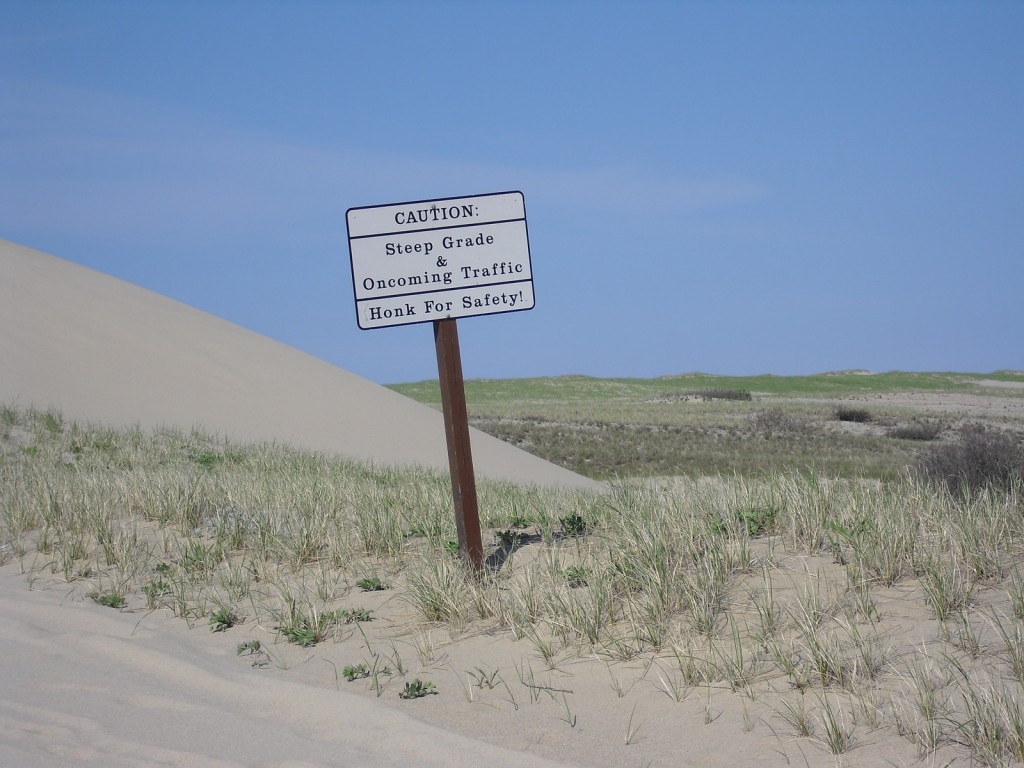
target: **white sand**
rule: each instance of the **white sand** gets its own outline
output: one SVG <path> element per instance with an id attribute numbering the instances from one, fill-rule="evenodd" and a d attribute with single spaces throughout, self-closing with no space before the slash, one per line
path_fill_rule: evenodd
<path id="1" fill-rule="evenodd" d="M 233 652 L 233 639 L 187 629 L 185 623 L 158 613 L 121 613 L 78 598 L 60 599 L 60 593 L 29 590 L 13 567 L 0 568 L 0 764 L 7 768 L 61 766 L 205 766 L 223 768 L 230 766 L 363 766 L 371 768 L 422 766 L 508 766 L 512 768 L 554 768 L 559 764 L 526 754 L 505 750 L 434 727 L 376 701 L 256 673 Z"/>
<path id="2" fill-rule="evenodd" d="M 10 563 L 0 574 L 0 766 L 520 766 L 528 768 L 557 765 L 524 753 L 510 752 L 425 724 L 389 706 L 360 697 L 258 674 L 235 655 L 233 641 L 214 638 L 158 613 L 118 613 L 57 591 L 32 591 Z M 41 252 L 0 240 L 0 403 L 60 409 L 65 417 L 112 425 L 199 427 L 238 441 L 272 441 L 383 464 L 448 468 L 443 423 L 439 412 L 291 348 L 141 288 Z M 595 483 L 474 430 L 471 437 L 478 477 L 549 486 L 598 487 Z"/>
<path id="3" fill-rule="evenodd" d="M 443 420 L 439 412 L 311 356 L 203 312 L 125 282 L 41 252 L 0 239 L 0 402 L 41 408 L 58 407 L 66 417 L 114 425 L 200 427 L 239 441 L 271 441 L 385 464 L 416 465 L 448 470 Z M 597 487 L 595 483 L 473 429 L 471 441 L 476 474 L 480 477 L 548 486 Z"/>

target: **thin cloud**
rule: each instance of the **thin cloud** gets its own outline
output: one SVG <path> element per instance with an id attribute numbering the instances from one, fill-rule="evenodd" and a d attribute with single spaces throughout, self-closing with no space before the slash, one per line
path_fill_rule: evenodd
<path id="1" fill-rule="evenodd" d="M 442 157 L 410 155 L 376 148 L 315 145 L 293 139 L 213 125 L 202 117 L 111 94 L 8 80 L 0 85 L 13 98 L 0 121 L 0 134 L 9 151 L 0 160 L 4 172 L 0 187 L 4 224 L 28 231 L 43 229 L 99 237 L 115 231 L 120 240 L 145 240 L 187 229 L 190 235 L 222 236 L 234 230 L 322 220 L 334 227 L 346 207 L 436 196 L 483 193 L 512 187 L 528 191 L 530 203 L 560 209 L 639 215 L 694 212 L 746 204 L 766 196 L 766 190 L 755 182 L 737 178 L 683 179 L 668 177 L 637 163 L 573 169 L 507 165 L 480 165 Z"/>

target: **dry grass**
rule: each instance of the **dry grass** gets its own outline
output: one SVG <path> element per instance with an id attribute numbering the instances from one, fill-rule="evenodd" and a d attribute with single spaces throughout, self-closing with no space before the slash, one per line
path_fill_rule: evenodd
<path id="1" fill-rule="evenodd" d="M 484 530 L 519 534 L 493 545 L 496 567 L 477 577 L 451 552 L 455 534 L 447 476 L 369 467 L 276 447 L 225 444 L 201 433 L 117 431 L 66 422 L 59 414 L 4 409 L 0 415 L 0 562 L 16 562 L 36 582 L 62 582 L 112 604 L 165 609 L 198 626 L 260 626 L 269 640 L 259 652 L 283 660 L 289 642 L 335 649 L 338 667 L 358 668 L 367 694 L 399 693 L 426 668 L 441 692 L 463 690 L 468 707 L 487 691 L 517 710 L 522 701 L 550 702 L 570 728 L 589 711 L 556 682 L 565 663 L 595 664 L 614 681 L 608 700 L 621 698 L 630 675 L 664 708 L 700 698 L 707 723 L 721 715 L 712 692 L 739 698 L 752 729 L 762 722 L 837 755 L 856 747 L 871 730 L 897 734 L 931 761 L 1005 765 L 1024 758 L 1024 722 L 1020 707 L 1024 661 L 1024 505 L 1020 487 L 983 491 L 965 500 L 906 476 L 886 483 L 830 479 L 817 474 L 778 472 L 759 478 L 718 477 L 618 483 L 604 496 L 480 484 Z M 507 637 L 529 650 L 516 660 L 491 659 L 475 671 L 444 668 L 433 636 L 449 644 L 484 632 Z M 627 746 L 642 725 L 629 716 Z M 364 591 L 359 583 L 390 587 Z"/>
<path id="2" fill-rule="evenodd" d="M 762 476 L 767 472 L 811 470 L 826 476 L 895 479 L 930 449 L 920 441 L 951 442 L 954 430 L 966 421 L 994 419 L 998 425 L 1024 435 L 1024 375 L 909 374 L 895 372 L 869 376 L 853 373 L 799 377 L 726 377 L 697 374 L 651 379 L 595 379 L 584 377 L 466 382 L 469 415 L 472 425 L 548 460 L 591 477 L 617 479 L 622 477 L 734 475 Z M 398 391 L 439 408 L 437 382 L 396 385 Z M 977 413 L 976 405 L 996 396 L 1002 401 L 988 413 Z"/>

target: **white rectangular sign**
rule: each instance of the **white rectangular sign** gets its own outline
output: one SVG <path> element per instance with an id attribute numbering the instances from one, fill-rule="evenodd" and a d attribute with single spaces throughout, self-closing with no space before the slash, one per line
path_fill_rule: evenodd
<path id="1" fill-rule="evenodd" d="M 524 197 L 520 191 L 483 195 L 350 208 L 346 215 L 358 327 L 368 329 L 530 309 L 535 306 Z"/>

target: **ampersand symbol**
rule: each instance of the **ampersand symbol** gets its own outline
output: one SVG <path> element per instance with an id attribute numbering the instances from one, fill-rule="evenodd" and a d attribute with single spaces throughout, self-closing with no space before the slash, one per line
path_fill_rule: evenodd
<path id="1" fill-rule="evenodd" d="M 443 256 L 439 256 L 436 263 L 436 266 L 440 268 L 445 266 L 447 265 L 447 261 L 446 260 Z"/>

